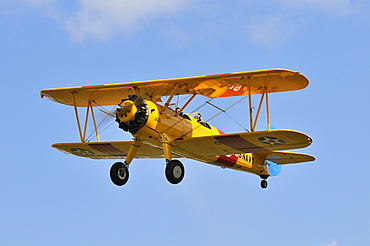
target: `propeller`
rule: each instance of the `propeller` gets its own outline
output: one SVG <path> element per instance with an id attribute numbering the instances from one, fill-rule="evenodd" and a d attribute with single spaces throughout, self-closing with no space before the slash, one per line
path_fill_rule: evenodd
<path id="1" fill-rule="evenodd" d="M 121 121 L 126 123 L 135 119 L 135 115 L 138 110 L 133 101 L 129 100 L 127 100 L 117 105 L 116 109 L 115 114 Z"/>

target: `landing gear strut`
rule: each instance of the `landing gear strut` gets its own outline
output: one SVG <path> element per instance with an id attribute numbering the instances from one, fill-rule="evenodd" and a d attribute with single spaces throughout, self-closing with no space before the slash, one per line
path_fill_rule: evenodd
<path id="1" fill-rule="evenodd" d="M 121 162 L 117 162 L 113 164 L 110 170 L 110 177 L 113 183 L 118 186 L 122 186 L 126 184 L 129 178 L 129 171 L 127 167 L 127 164 Z"/>
<path id="2" fill-rule="evenodd" d="M 185 172 L 183 164 L 180 161 L 176 160 L 171 160 L 173 161 L 169 161 L 166 166 L 165 173 L 167 180 L 172 184 L 177 184 L 181 182 L 184 176 Z"/>

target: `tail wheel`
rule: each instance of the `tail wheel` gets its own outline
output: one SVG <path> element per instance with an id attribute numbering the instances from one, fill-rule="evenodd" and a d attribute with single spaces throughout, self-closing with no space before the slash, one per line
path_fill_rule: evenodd
<path id="1" fill-rule="evenodd" d="M 129 171 L 127 167 L 124 163 L 120 162 L 117 162 L 113 164 L 110 170 L 110 177 L 113 183 L 118 186 L 122 186 L 126 184 L 129 178 Z"/>
<path id="2" fill-rule="evenodd" d="M 262 181 L 261 179 L 261 188 L 263 188 L 263 189 L 267 188 L 268 184 L 267 180 L 263 179 Z"/>
<path id="3" fill-rule="evenodd" d="M 165 170 L 165 174 L 168 181 L 172 184 L 177 184 L 181 182 L 184 177 L 185 172 L 183 164 L 179 161 L 177 160 L 173 160 L 169 162 L 168 163 Z"/>

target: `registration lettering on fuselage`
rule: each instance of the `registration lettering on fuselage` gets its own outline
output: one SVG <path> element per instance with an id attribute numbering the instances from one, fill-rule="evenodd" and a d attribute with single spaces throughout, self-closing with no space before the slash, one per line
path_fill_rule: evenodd
<path id="1" fill-rule="evenodd" d="M 241 159 L 247 162 L 248 162 L 248 163 L 253 165 L 255 159 L 254 158 L 251 154 L 239 154 L 237 155 L 239 160 L 240 159 Z"/>

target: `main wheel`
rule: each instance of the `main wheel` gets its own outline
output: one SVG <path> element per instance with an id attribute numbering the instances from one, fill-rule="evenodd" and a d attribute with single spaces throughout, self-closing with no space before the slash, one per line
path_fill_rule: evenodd
<path id="1" fill-rule="evenodd" d="M 122 186 L 127 183 L 127 182 L 129 178 L 129 171 L 127 167 L 121 162 L 117 162 L 113 164 L 110 170 L 110 177 L 113 183 L 118 186 Z"/>
<path id="2" fill-rule="evenodd" d="M 261 179 L 261 188 L 263 188 L 263 189 L 267 188 L 268 184 L 267 180 L 263 179 L 262 181 Z"/>
<path id="3" fill-rule="evenodd" d="M 177 184 L 181 182 L 184 176 L 185 171 L 184 168 L 183 164 L 180 161 L 176 160 L 172 160 L 166 165 L 165 174 L 168 181 L 173 184 Z"/>

